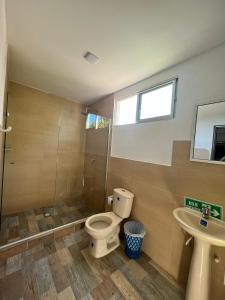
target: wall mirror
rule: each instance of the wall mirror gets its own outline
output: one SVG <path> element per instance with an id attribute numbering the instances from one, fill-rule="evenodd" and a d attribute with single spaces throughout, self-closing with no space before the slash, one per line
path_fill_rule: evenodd
<path id="1" fill-rule="evenodd" d="M 192 146 L 191 151 L 191 160 L 196 161 L 200 161 L 221 164 L 225 164 L 225 100 L 220 102 L 212 103 L 198 106 L 196 116 L 195 132 Z"/>

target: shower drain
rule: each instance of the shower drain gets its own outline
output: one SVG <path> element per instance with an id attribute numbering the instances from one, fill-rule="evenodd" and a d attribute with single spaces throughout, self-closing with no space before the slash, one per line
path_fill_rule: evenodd
<path id="1" fill-rule="evenodd" d="M 44 217 L 50 217 L 51 215 L 51 214 L 47 212 L 48 213 L 44 213 Z"/>

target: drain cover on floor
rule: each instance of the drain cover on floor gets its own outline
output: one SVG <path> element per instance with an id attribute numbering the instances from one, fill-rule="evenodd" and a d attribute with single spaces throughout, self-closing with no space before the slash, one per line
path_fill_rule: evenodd
<path id="1" fill-rule="evenodd" d="M 50 213 L 44 213 L 44 216 L 47 217 L 51 216 Z"/>

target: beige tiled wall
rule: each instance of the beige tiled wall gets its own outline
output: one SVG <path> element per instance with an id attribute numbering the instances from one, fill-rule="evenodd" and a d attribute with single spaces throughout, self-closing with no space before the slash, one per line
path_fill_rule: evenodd
<path id="1" fill-rule="evenodd" d="M 187 279 L 192 251 L 193 244 L 187 248 L 185 245 L 186 235 L 179 227 L 176 223 L 172 214 L 173 209 L 182 205 L 184 196 L 189 196 L 225 206 L 225 166 L 202 163 L 190 162 L 189 158 L 190 148 L 190 141 L 175 141 L 173 147 L 173 162 L 172 167 L 163 166 L 111 157 L 110 161 L 108 179 L 108 194 L 112 193 L 113 188 L 118 187 L 124 187 L 131 191 L 135 194 L 134 204 L 132 210 L 132 218 L 139 220 L 144 224 L 147 233 L 144 240 L 143 249 L 150 257 L 177 280 L 181 286 L 185 286 Z M 213 248 L 212 257 L 215 253 L 220 257 L 221 261 L 218 265 L 212 259 L 212 299 L 225 299 L 225 288 L 223 284 L 225 265 L 225 249 Z"/>
<path id="2" fill-rule="evenodd" d="M 80 104 L 71 102 L 15 83 L 10 83 L 9 90 L 9 97 L 8 110 L 10 114 L 7 124 L 13 127 L 12 133 L 7 133 L 6 146 L 12 150 L 6 152 L 5 159 L 5 167 L 3 197 L 3 211 L 5 214 L 23 211 L 27 209 L 51 205 L 55 201 L 71 199 L 80 194 L 81 186 L 81 175 L 83 172 L 83 131 L 85 118 L 79 114 L 83 110 Z"/>
<path id="3" fill-rule="evenodd" d="M 84 157 L 85 135 L 85 116 L 81 114 L 82 106 L 69 101 L 64 100 L 61 104 L 60 118 L 59 121 L 59 139 L 58 152 L 57 165 L 56 188 L 56 201 L 66 200 L 75 200 L 80 201 L 82 197 L 82 192 L 83 188 L 82 181 L 84 166 Z"/>
<path id="4" fill-rule="evenodd" d="M 109 95 L 101 99 L 95 103 L 94 103 L 89 106 L 89 111 L 102 116 L 112 119 L 113 115 L 114 101 L 114 95 L 112 94 Z"/>

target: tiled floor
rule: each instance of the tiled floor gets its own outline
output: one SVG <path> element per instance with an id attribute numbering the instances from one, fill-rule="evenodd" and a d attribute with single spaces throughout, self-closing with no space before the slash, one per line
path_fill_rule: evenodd
<path id="1" fill-rule="evenodd" d="M 93 214 L 93 212 L 88 211 L 85 207 L 81 207 L 80 205 L 72 203 L 59 203 L 56 205 L 51 207 L 35 209 L 16 214 L 4 216 L 2 219 L 2 223 L 0 235 L 0 246 L 9 243 L 19 240 L 22 238 L 28 237 L 38 233 L 70 223 L 87 217 Z M 45 218 L 45 213 L 49 213 L 51 215 Z"/>
<path id="2" fill-rule="evenodd" d="M 26 251 L 1 261 L 0 266 L 0 300 L 19 300 L 46 299 L 71 300 L 69 299 L 86 300 L 117 300 L 127 299 L 131 300 L 146 299 L 150 299 L 154 300 L 159 299 L 177 300 L 184 299 L 182 294 L 163 276 L 151 265 L 149 258 L 142 256 L 138 261 L 130 260 L 124 255 L 122 248 L 118 248 L 117 250 L 103 258 L 97 259 L 90 256 L 87 246 L 88 246 L 89 238 L 83 229 L 76 232 L 61 239 L 43 242 Z"/>

